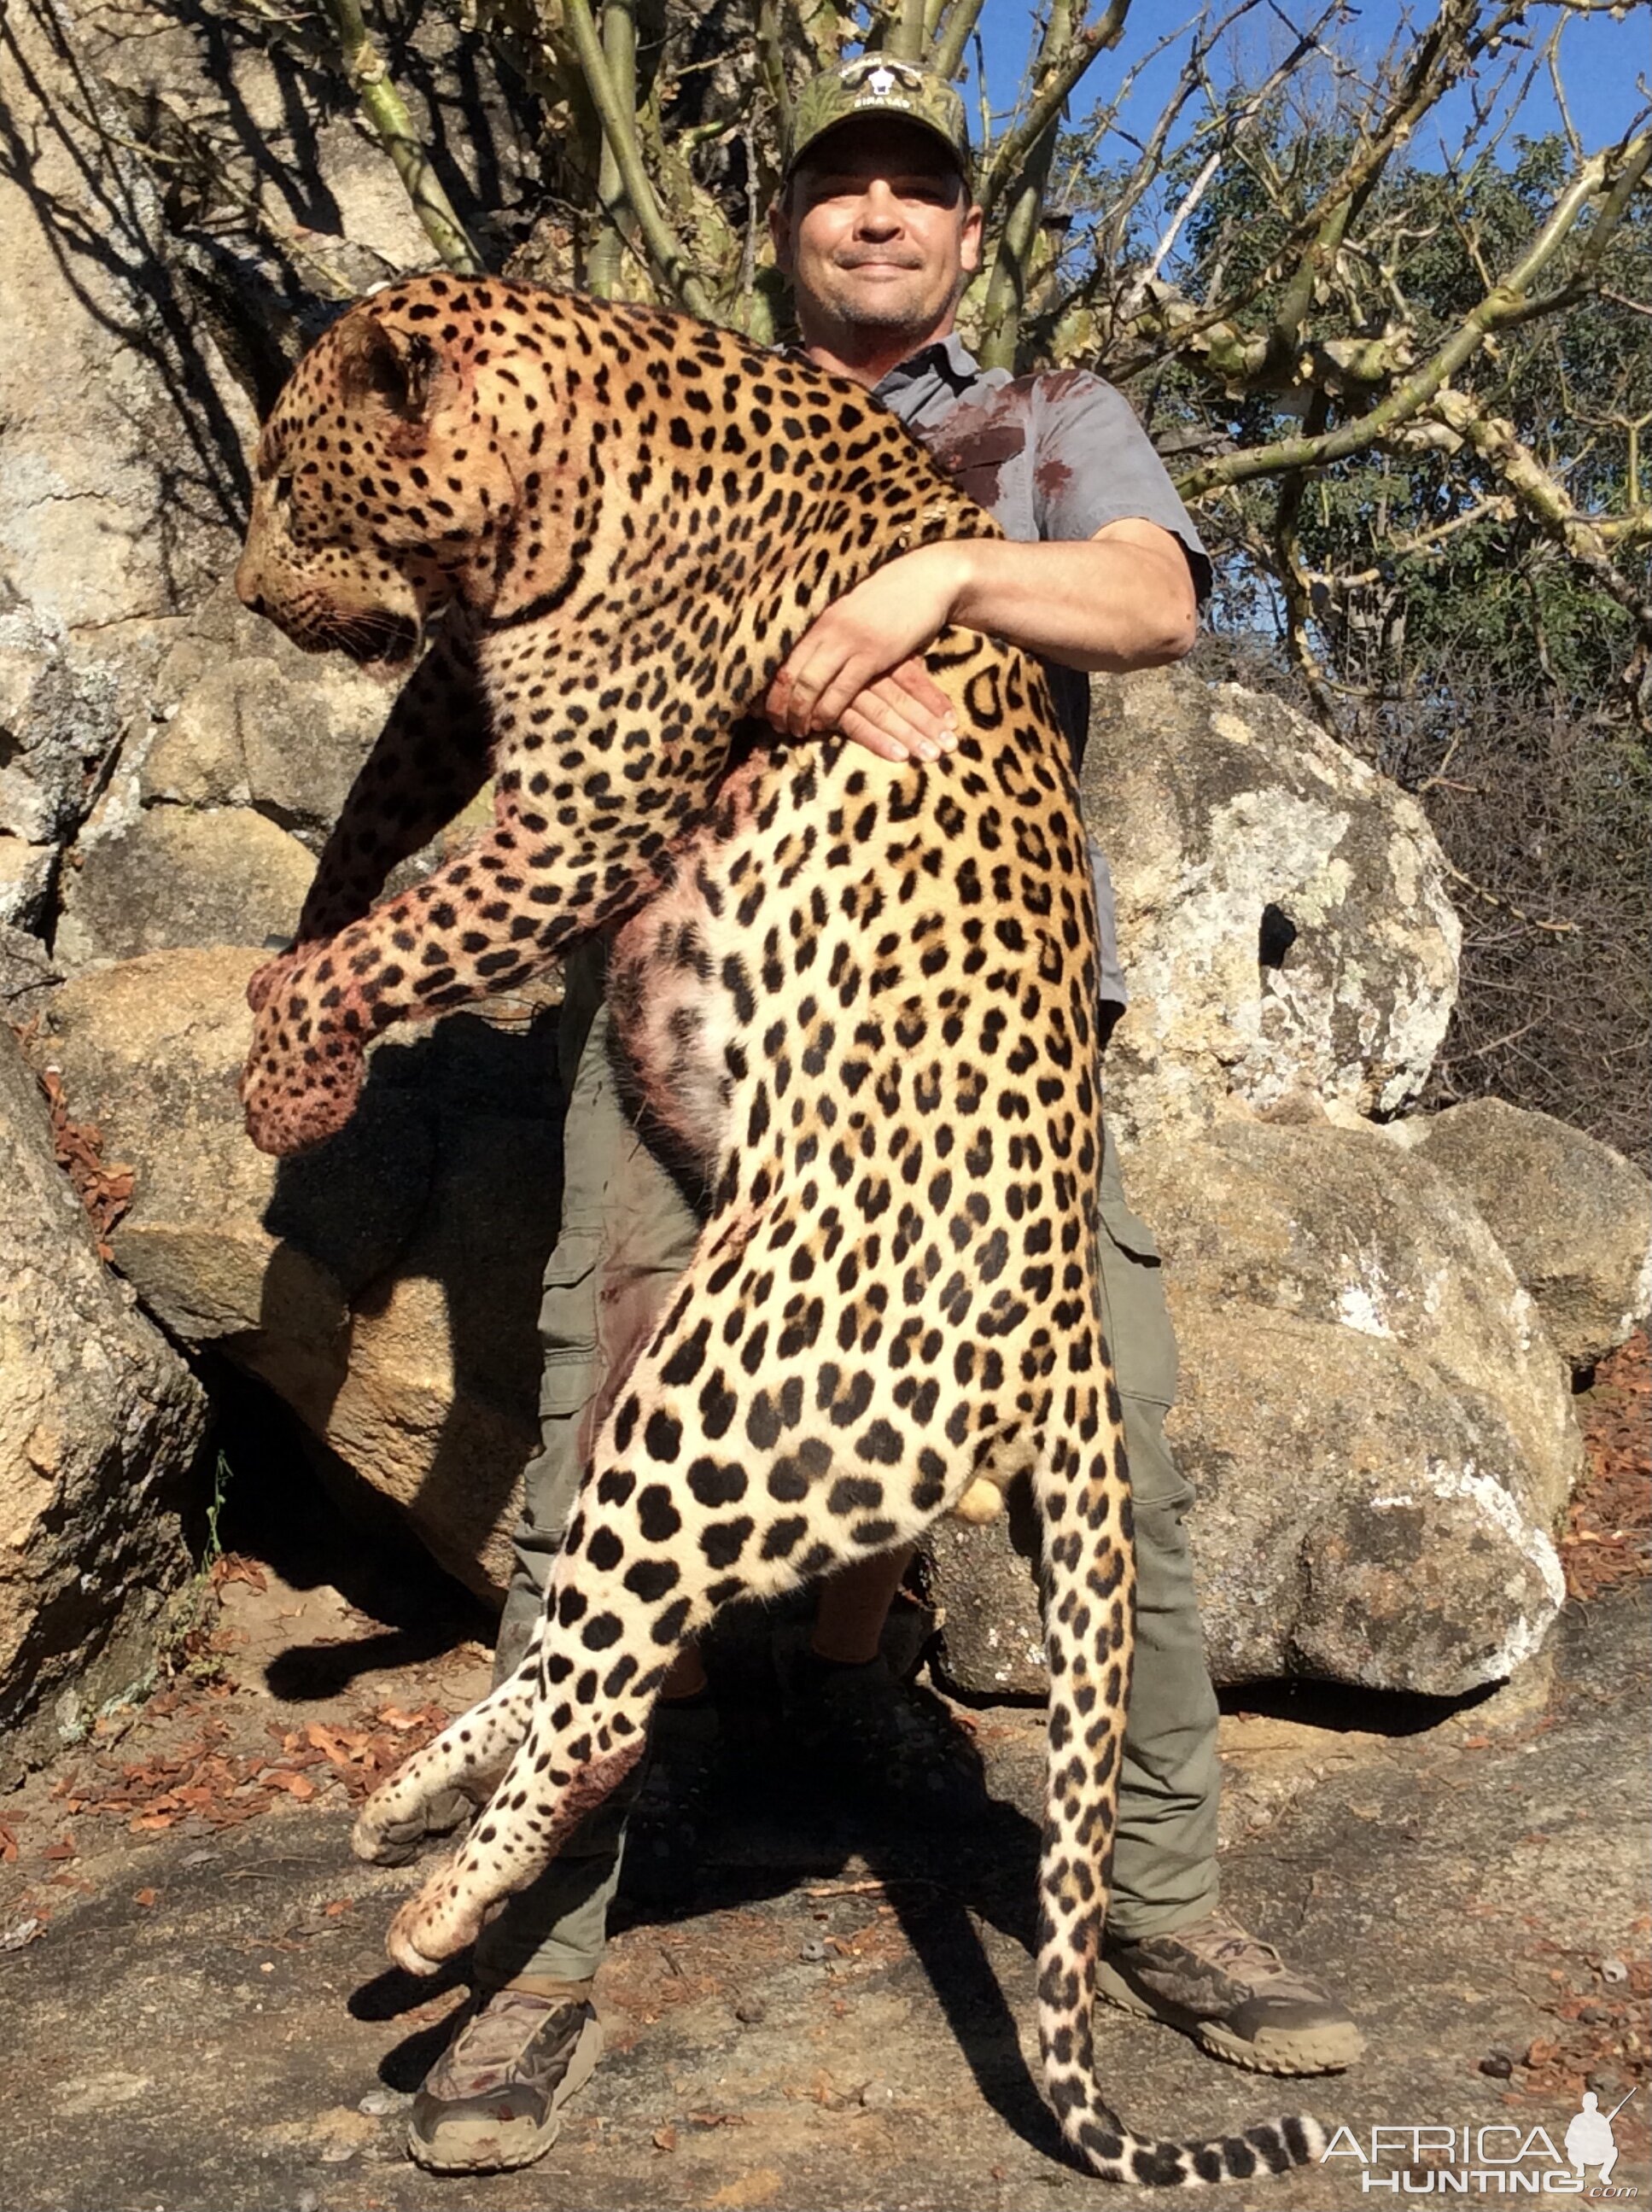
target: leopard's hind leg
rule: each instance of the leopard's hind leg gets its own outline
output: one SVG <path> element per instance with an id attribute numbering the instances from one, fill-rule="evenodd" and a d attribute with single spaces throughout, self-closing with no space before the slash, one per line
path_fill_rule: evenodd
<path id="1" fill-rule="evenodd" d="M 408 1855 L 404 1838 L 432 1801 L 446 1791 L 457 1790 L 478 1806 L 489 1802 L 525 1732 L 539 1692 L 539 1656 L 544 1626 L 543 1616 L 534 1627 L 522 1658 L 503 1681 L 404 1764 L 367 1800 L 352 1830 L 351 1844 L 355 1856 L 369 1863 L 400 1863 Z"/>
<path id="2" fill-rule="evenodd" d="M 1024 1449 L 1024 1425 L 1004 1424 L 920 1381 L 918 1347 L 936 1334 L 927 1306 L 949 1292 L 944 1279 L 924 1285 L 909 1320 L 910 1358 L 850 1358 L 842 1347 L 881 1326 L 881 1295 L 816 1291 L 823 1269 L 794 1297 L 775 1287 L 800 1250 L 829 1244 L 832 1229 L 785 1199 L 769 1199 L 738 1240 L 714 1224 L 603 1429 L 551 1581 L 528 1728 L 493 1799 L 457 1854 L 396 1917 L 392 1955 L 411 1972 L 427 1972 L 473 1939 L 490 1904 L 528 1883 L 641 1753 L 649 1712 L 675 1651 L 734 1597 L 771 1595 L 915 1536 L 961 1494 L 994 1452 Z M 463 1758 L 464 1721 L 435 1749 L 444 1774 Z M 510 1700 L 495 1708 L 491 1728 L 520 1710 Z M 369 1832 L 382 1820 L 369 1805 Z"/>

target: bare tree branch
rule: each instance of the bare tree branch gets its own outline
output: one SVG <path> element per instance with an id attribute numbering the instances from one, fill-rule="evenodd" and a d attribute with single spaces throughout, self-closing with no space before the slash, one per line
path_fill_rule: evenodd
<path id="1" fill-rule="evenodd" d="M 367 30 L 360 0 L 322 0 L 338 42 L 348 82 L 397 171 L 420 223 L 445 264 L 463 274 L 481 275 L 486 267 L 437 177 L 428 149 L 414 128 L 404 102 L 390 79 L 386 64 Z"/>
<path id="2" fill-rule="evenodd" d="M 667 225 L 644 169 L 634 110 L 626 108 L 613 79 L 586 0 L 562 0 L 563 15 L 603 129 L 605 143 L 613 152 L 624 196 L 654 267 L 671 295 L 694 313 L 711 319 L 712 301 L 698 276 L 688 266 L 679 242 Z"/>
<path id="3" fill-rule="evenodd" d="M 1054 0 L 1049 28 L 1042 46 L 1033 97 L 1025 116 L 994 145 L 980 180 L 978 199 L 989 215 L 1012 179 L 1019 180 L 1031 167 L 1041 143 L 1056 126 L 1068 96 L 1100 54 L 1117 43 L 1123 32 L 1132 0 L 1112 0 L 1098 22 L 1071 31 L 1071 13 L 1062 0 Z"/>
<path id="4" fill-rule="evenodd" d="M 1610 209 L 1620 213 L 1652 161 L 1652 131 L 1587 160 L 1557 201 L 1548 219 L 1517 263 L 1421 368 L 1396 380 L 1386 396 L 1364 412 L 1317 437 L 1302 436 L 1229 455 L 1192 471 L 1180 483 L 1184 497 L 1196 498 L 1212 489 L 1291 469 L 1319 467 L 1367 450 L 1420 412 L 1495 331 L 1526 321 L 1534 309 L 1530 289 L 1548 267 L 1586 210 L 1602 201 L 1587 251 L 1596 259 L 1604 246 Z M 1368 376 L 1378 367 L 1384 342 L 1379 342 L 1363 368 Z M 1266 357 L 1251 341 L 1244 349 L 1251 364 L 1260 368 Z M 1570 284 L 1551 296 L 1576 296 Z"/>

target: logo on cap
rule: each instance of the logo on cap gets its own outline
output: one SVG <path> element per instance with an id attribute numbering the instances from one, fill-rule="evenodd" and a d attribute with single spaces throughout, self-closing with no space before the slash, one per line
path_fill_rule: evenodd
<path id="1" fill-rule="evenodd" d="M 946 144 L 967 177 L 971 159 L 963 100 L 949 83 L 918 64 L 883 55 L 863 55 L 827 71 L 810 82 L 799 94 L 793 118 L 793 142 L 787 168 L 793 167 L 809 146 L 838 124 L 872 111 L 882 110 L 902 116 L 932 131 Z"/>

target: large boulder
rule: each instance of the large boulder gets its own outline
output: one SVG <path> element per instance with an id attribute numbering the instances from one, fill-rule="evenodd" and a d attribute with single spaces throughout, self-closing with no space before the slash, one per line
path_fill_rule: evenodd
<path id="1" fill-rule="evenodd" d="M 1574 1369 L 1586 1369 L 1629 1337 L 1652 1310 L 1652 1184 L 1637 1167 L 1610 1147 L 1552 1116 L 1484 1098 L 1393 1126 L 1390 1133 L 1447 1174 L 1474 1202 L 1538 1308 L 1554 1346 Z"/>
<path id="2" fill-rule="evenodd" d="M 6 1731 L 3 1765 L 80 1733 L 102 1702 L 141 1682 L 154 1667 L 155 1632 L 167 1599 L 190 1572 L 180 1521 L 180 1492 L 206 1431 L 205 1397 L 182 1360 L 138 1310 L 133 1291 L 100 1261 L 90 1223 L 57 1164 L 46 1101 L 9 1030 L 0 1028 L 0 1729 Z"/>
<path id="3" fill-rule="evenodd" d="M 64 983 L 52 996 L 32 1050 L 38 1065 L 58 1071 L 73 1114 L 99 1122 L 109 1148 L 135 1171 L 133 1203 L 111 1236 L 113 1260 L 153 1313 L 182 1340 L 199 1346 L 266 1332 L 329 1373 L 342 1373 L 348 1352 L 348 1297 L 388 1267 L 411 1232 L 428 1185 L 432 1146 L 422 1115 L 403 1101 L 378 1091 L 343 1137 L 286 1173 L 315 1194 L 316 1227 L 303 1248 L 267 1224 L 283 1171 L 246 1139 L 235 1089 L 251 1027 L 244 994 L 248 976 L 267 955 L 256 949 L 217 946 L 155 954 L 93 969 Z"/>
<path id="4" fill-rule="evenodd" d="M 134 1201 L 111 1237 L 115 1262 L 168 1328 L 188 1344 L 209 1346 L 270 1384 L 297 1412 L 312 1435 L 360 1477 L 403 1506 L 437 1559 L 480 1592 L 502 1593 L 518 1477 L 537 1436 L 538 1280 L 559 1218 L 560 1117 L 544 993 L 448 1019 L 423 1036 L 378 1044 L 361 1107 L 345 1132 L 309 1157 L 276 1164 L 246 1139 L 234 1088 L 250 1031 L 244 987 L 260 951 L 218 947 L 147 956 L 76 975 L 52 995 L 34 1051 L 39 1065 L 57 1067 L 75 1113 L 100 1121 L 109 1148 L 135 1170 Z"/>
<path id="5" fill-rule="evenodd" d="M 1564 1595 L 1552 1536 L 1582 1460 L 1567 1376 L 1527 1294 L 1479 1214 L 1444 1176 L 1370 1131 L 1231 1122 L 1193 1145 L 1152 1147 L 1136 1160 L 1131 1194 L 1158 1231 L 1181 1353 L 1181 1393 L 1169 1435 L 1200 1500 L 1192 1524 L 1208 1643 L 1218 1680 L 1295 1673 L 1445 1696 L 1502 1678 L 1539 1646 Z"/>
<path id="6" fill-rule="evenodd" d="M 127 960 L 149 951 L 244 942 L 257 945 L 288 937 L 314 873 L 314 859 L 292 834 L 250 809 L 234 806 L 198 811 L 157 805 L 100 835 L 84 835 L 64 875 L 61 911 L 54 942 L 54 957 L 70 972 L 100 962 Z"/>
<path id="7" fill-rule="evenodd" d="M 1337 1119 L 1396 1111 L 1422 1089 L 1455 1003 L 1461 935 L 1439 848 L 1418 805 L 1284 702 L 1176 669 L 1098 684 L 1082 780 L 1086 819 L 1113 866 L 1121 953 L 1133 1003 L 1111 1045 L 1108 1093 L 1122 1152 L 1152 1137 L 1198 1133 L 1226 1111 L 1271 1111 L 1295 1097 L 1315 1098 Z"/>
<path id="8" fill-rule="evenodd" d="M 1473 1204 L 1442 1174 L 1370 1131 L 1232 1121 L 1197 1139 L 1144 1146 L 1133 1167 L 1131 1196 L 1157 1229 L 1181 1357 L 1181 1395 L 1168 1433 L 1199 1500 L 1189 1522 L 1209 1658 L 1218 1683 L 1292 1674 L 1433 1695 L 1454 1695 L 1503 1678 L 1539 1648 L 1565 1594 L 1552 1534 L 1582 1458 L 1567 1376 L 1527 1294 Z M 1032 1583 L 999 1522 L 985 1530 L 944 1528 L 934 1542 L 933 1595 L 944 1611 L 947 1674 L 967 1692 L 1036 1694 L 1043 1678 Z"/>

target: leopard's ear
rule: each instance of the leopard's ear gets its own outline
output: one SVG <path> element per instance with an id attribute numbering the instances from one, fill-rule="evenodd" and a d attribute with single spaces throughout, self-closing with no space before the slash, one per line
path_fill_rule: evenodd
<path id="1" fill-rule="evenodd" d="M 337 327 L 339 372 L 345 398 L 353 403 L 372 396 L 407 426 L 426 424 L 446 400 L 452 377 L 436 344 L 422 332 L 410 332 L 380 319 L 369 305 L 353 309 Z"/>

